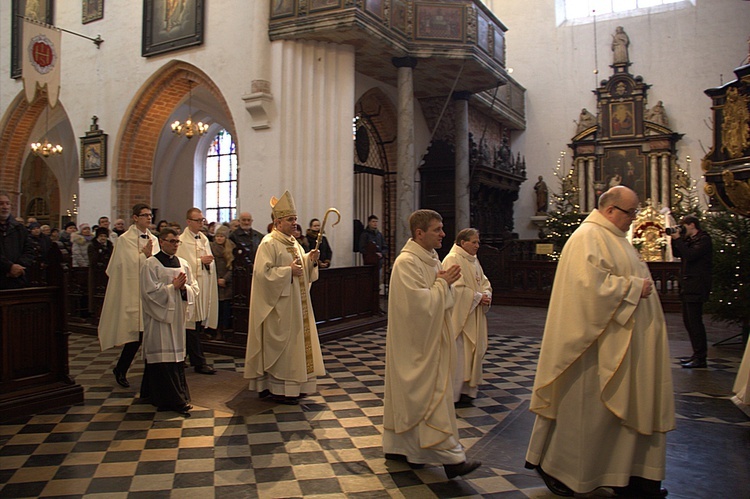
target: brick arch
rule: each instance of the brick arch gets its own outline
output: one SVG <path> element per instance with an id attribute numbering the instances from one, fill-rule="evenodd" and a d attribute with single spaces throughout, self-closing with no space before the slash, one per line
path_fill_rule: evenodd
<path id="1" fill-rule="evenodd" d="M 180 61 L 171 61 L 158 71 L 141 88 L 127 114 L 127 120 L 122 130 L 117 150 L 114 155 L 117 159 L 115 178 L 116 218 L 129 219 L 132 205 L 142 202 L 150 204 L 153 178 L 153 165 L 159 138 L 167 126 L 170 115 L 184 100 L 192 86 L 193 90 L 201 86 L 208 90 L 222 107 L 229 121 L 229 132 L 236 138 L 235 126 L 225 99 L 216 85 L 203 71 L 188 63 Z"/>
<path id="2" fill-rule="evenodd" d="M 4 121 L 0 127 L 0 190 L 5 190 L 10 194 L 13 208 L 17 213 L 20 208 L 20 193 L 21 173 L 23 166 L 23 159 L 31 140 L 31 132 L 47 105 L 47 94 L 46 89 L 38 91 L 33 102 L 28 102 L 22 90 L 9 107 Z"/>
<path id="3" fill-rule="evenodd" d="M 355 108 L 356 113 L 361 109 L 370 116 L 370 120 L 377 129 L 381 139 L 385 142 L 384 146 L 387 162 L 390 171 L 394 171 L 397 164 L 397 143 L 395 139 L 397 135 L 397 117 L 396 108 L 387 95 L 379 88 L 372 88 L 363 94 L 357 102 Z"/>

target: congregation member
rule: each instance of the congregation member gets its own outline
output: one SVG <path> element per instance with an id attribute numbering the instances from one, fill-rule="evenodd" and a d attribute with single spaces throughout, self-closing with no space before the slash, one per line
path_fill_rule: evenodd
<path id="1" fill-rule="evenodd" d="M 214 235 L 214 239 L 211 243 L 211 250 L 215 259 L 217 274 L 218 296 L 218 327 L 215 333 L 215 338 L 222 338 L 225 330 L 232 328 L 232 271 L 234 243 L 228 237 L 229 227 L 224 225 L 219 225 Z"/>
<path id="2" fill-rule="evenodd" d="M 215 330 L 218 324 L 218 287 L 216 266 L 208 238 L 202 231 L 205 220 L 200 209 L 196 207 L 192 207 L 187 211 L 186 218 L 187 229 L 178 236 L 181 242 L 177 250 L 177 256 L 188 262 L 193 276 L 197 283 L 200 292 L 196 300 L 195 311 L 192 318 L 186 323 L 187 333 L 187 356 L 196 373 L 213 375 L 216 371 L 208 364 L 201 345 L 200 335 L 204 328 Z"/>
<path id="3" fill-rule="evenodd" d="M 471 405 L 477 396 L 479 387 L 482 383 L 482 364 L 488 345 L 487 313 L 492 301 L 492 287 L 481 266 L 477 256 L 480 243 L 479 231 L 474 228 L 468 228 L 460 231 L 456 237 L 455 243 L 443 261 L 443 267 L 448 268 L 458 264 L 462 275 L 453 285 L 454 305 L 451 311 L 451 321 L 456 341 L 456 368 L 453 381 L 454 391 L 454 401 L 458 407 L 466 407 Z"/>
<path id="4" fill-rule="evenodd" d="M 46 260 L 52 243 L 49 237 L 42 232 L 42 227 L 38 222 L 34 221 L 34 222 L 29 223 L 28 230 L 30 241 L 34 247 L 35 257 L 36 260 L 40 260 L 46 264 Z"/>
<path id="5" fill-rule="evenodd" d="M 141 271 L 146 261 L 158 248 L 158 240 L 148 229 L 152 217 L 151 208 L 146 204 L 140 203 L 133 206 L 132 213 L 132 224 L 127 231 L 119 236 L 113 250 L 106 272 L 108 279 L 98 327 L 98 335 L 102 352 L 116 346 L 123 345 L 122 351 L 113 372 L 117 383 L 124 388 L 131 387 L 127 377 L 127 373 L 142 342 L 143 322 L 140 288 Z"/>
<path id="6" fill-rule="evenodd" d="M 181 240 L 173 229 L 165 228 L 159 235 L 161 250 L 147 260 L 141 271 L 140 292 L 142 298 L 144 326 L 143 345 L 143 354 L 145 365 L 143 379 L 141 386 L 141 397 L 147 399 L 160 410 L 171 410 L 187 416 L 191 410 L 189 389 L 186 380 L 184 367 L 186 330 L 185 325 L 194 309 L 195 301 L 199 293 L 198 286 L 186 261 L 175 255 Z"/>
<path id="7" fill-rule="evenodd" d="M 302 228 L 300 224 L 295 224 L 293 232 L 294 237 L 302 247 L 305 252 L 308 252 L 310 249 L 309 242 L 307 238 L 303 233 Z"/>
<path id="8" fill-rule="evenodd" d="M 325 235 L 322 236 L 319 247 L 318 248 L 317 241 L 321 228 L 321 222 L 315 218 L 310 221 L 309 226 L 306 232 L 306 236 L 308 243 L 310 249 L 318 249 L 320 253 L 320 257 L 319 264 L 320 268 L 327 268 L 330 266 L 332 257 L 332 249 Z"/>
<path id="9" fill-rule="evenodd" d="M 126 230 L 125 224 L 125 220 L 123 219 L 117 219 L 114 224 L 113 227 L 112 232 L 116 237 L 114 237 L 115 241 L 117 237 L 121 236 Z"/>
<path id="10" fill-rule="evenodd" d="M 106 228 L 108 233 L 108 238 L 114 246 L 118 235 L 110 226 L 110 222 L 109 217 L 105 216 L 101 216 L 98 220 L 98 228 L 93 231 L 95 232 L 100 228 Z M 96 234 L 94 237 L 96 238 Z"/>
<path id="11" fill-rule="evenodd" d="M 32 267 L 34 260 L 34 248 L 28 237 L 28 232 L 24 224 L 17 221 L 11 215 L 12 206 L 9 194 L 4 191 L 0 191 L 0 289 L 16 289 L 28 286 L 28 281 L 25 269 Z"/>
<path id="12" fill-rule="evenodd" d="M 109 238 L 110 234 L 108 228 L 101 226 L 96 229 L 95 236 L 88 248 L 89 268 L 96 270 L 105 270 L 111 258 L 114 246 L 112 241 Z"/>
<path id="13" fill-rule="evenodd" d="M 378 229 L 379 218 L 373 214 L 368 217 L 367 221 L 367 225 L 360 235 L 358 249 L 363 257 L 363 263 L 366 265 L 377 265 L 379 269 L 382 265 L 383 256 L 388 250 L 383 234 Z"/>
<path id="14" fill-rule="evenodd" d="M 253 218 L 249 212 L 241 212 L 239 218 L 239 227 L 235 228 L 229 235 L 230 240 L 244 253 L 244 258 L 252 265 L 255 261 L 257 249 L 264 235 L 258 231 L 252 228 Z"/>
<path id="15" fill-rule="evenodd" d="M 81 223 L 79 226 L 79 232 L 71 234 L 70 238 L 72 249 L 72 267 L 88 267 L 88 249 L 91 242 L 94 237 L 90 225 L 86 223 Z"/>
<path id="16" fill-rule="evenodd" d="M 624 186 L 615 186 L 600 196 L 598 205 L 575 231 L 563 248 L 555 276 L 529 409 L 537 414 L 526 456 L 526 467 L 537 470 L 550 490 L 557 495 L 571 496 L 575 493 L 588 493 L 600 487 L 609 487 L 619 496 L 645 499 L 666 497 L 667 491 L 660 486 L 665 476 L 666 450 L 666 433 L 675 427 L 674 400 L 665 319 L 648 268 L 625 235 L 639 212 L 639 199 L 635 192 Z"/>
<path id="17" fill-rule="evenodd" d="M 391 276 L 386 343 L 383 447 L 386 459 L 404 461 L 414 468 L 434 463 L 443 465 L 446 475 L 451 478 L 470 473 L 482 464 L 477 461 L 468 461 L 459 439 L 454 405 L 452 380 L 456 364 L 456 344 L 451 325 L 450 310 L 455 301 L 451 287 L 462 275 L 458 264 L 444 270 L 435 250 L 441 248 L 444 235 L 441 215 L 433 210 L 416 210 L 409 218 L 411 236 L 395 260 Z"/>
<path id="18" fill-rule="evenodd" d="M 269 396 L 274 402 L 291 405 L 298 404 L 301 397 L 317 391 L 317 377 L 325 375 L 325 370 L 310 295 L 310 284 L 318 279 L 318 260 L 320 252 L 313 250 L 306 254 L 292 234 L 297 220 L 297 211 L 291 194 L 287 190 L 280 199 L 272 198 L 271 204 L 274 229 L 262 239 L 257 251 L 251 289 L 248 334 L 245 364 L 245 378 L 249 379 L 249 389 L 258 392 L 261 398 Z"/>
<path id="19" fill-rule="evenodd" d="M 712 264 L 713 250 L 711 237 L 701 229 L 700 220 L 694 215 L 687 215 L 680 220 L 681 230 L 675 230 L 671 235 L 673 256 L 681 258 L 680 290 L 679 291 L 682 308 L 683 322 L 689 336 L 693 351 L 692 356 L 680 359 L 682 368 L 707 368 L 707 339 L 705 326 L 703 320 L 703 304 L 709 300 L 712 284 Z"/>

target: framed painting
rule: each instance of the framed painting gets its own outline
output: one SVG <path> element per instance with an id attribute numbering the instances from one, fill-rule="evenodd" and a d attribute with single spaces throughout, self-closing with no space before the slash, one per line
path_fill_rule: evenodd
<path id="1" fill-rule="evenodd" d="M 86 24 L 98 20 L 103 19 L 104 0 L 82 0 L 82 24 Z"/>
<path id="2" fill-rule="evenodd" d="M 204 27 L 203 21 L 204 9 L 204 0 L 144 0 L 143 13 L 142 56 L 147 57 L 183 48 L 202 44 Z"/>
<path id="3" fill-rule="evenodd" d="M 634 106 L 634 102 L 623 102 L 619 103 L 610 103 L 610 130 L 611 136 L 633 136 L 635 133 Z"/>
<path id="4" fill-rule="evenodd" d="M 97 123 L 98 118 L 94 116 L 90 127 L 90 131 L 87 131 L 85 136 L 80 138 L 81 146 L 80 177 L 85 178 L 103 177 L 107 175 L 107 135 L 98 127 Z"/>
<path id="5" fill-rule="evenodd" d="M 53 24 L 53 0 L 12 0 L 11 33 L 11 60 L 10 77 L 16 79 L 22 77 L 22 55 L 23 51 L 21 46 L 23 37 L 23 17 L 51 25 Z"/>
<path id="6" fill-rule="evenodd" d="M 646 157 L 641 151 L 639 146 L 619 149 L 606 149 L 604 154 L 600 179 L 605 183 L 605 189 L 619 185 L 623 185 L 632 189 L 636 192 L 642 202 L 649 198 L 648 185 L 648 177 L 646 169 Z"/>

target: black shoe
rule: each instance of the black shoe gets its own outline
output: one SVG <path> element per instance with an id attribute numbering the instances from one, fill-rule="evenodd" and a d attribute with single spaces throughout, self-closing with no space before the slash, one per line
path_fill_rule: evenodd
<path id="1" fill-rule="evenodd" d="M 116 381 L 119 385 L 125 388 L 129 388 L 130 386 L 125 374 L 119 371 L 118 371 L 116 367 L 113 371 Z"/>
<path id="2" fill-rule="evenodd" d="M 707 368 L 707 364 L 706 359 L 695 359 L 691 361 L 686 363 L 681 364 L 682 368 L 692 369 L 695 368 Z"/>
<path id="3" fill-rule="evenodd" d="M 205 364 L 201 366 L 195 366 L 194 369 L 195 372 L 201 374 L 212 375 L 216 374 L 216 370 L 211 367 Z"/>
<path id="4" fill-rule="evenodd" d="M 615 497 L 619 498 L 642 499 L 661 499 L 668 496 L 668 491 L 666 488 L 660 487 L 658 491 L 649 491 L 629 485 L 625 487 L 611 487 L 615 493 Z"/>
<path id="5" fill-rule="evenodd" d="M 184 417 L 190 417 L 191 415 L 189 411 L 193 409 L 193 405 L 188 404 L 184 406 L 183 407 L 176 410 L 177 413 Z"/>
<path id="6" fill-rule="evenodd" d="M 556 495 L 567 497 L 572 497 L 575 492 L 560 481 L 544 472 L 540 466 L 533 465 L 527 461 L 525 467 L 528 469 L 536 469 L 536 470 L 543 480 L 548 489 Z"/>
<path id="7" fill-rule="evenodd" d="M 471 397 L 465 394 L 461 394 L 460 399 L 456 402 L 454 403 L 454 407 L 457 408 L 463 408 L 472 407 L 473 405 L 474 398 Z"/>
<path id="8" fill-rule="evenodd" d="M 477 461 L 465 461 L 458 464 L 445 464 L 443 465 L 446 475 L 450 479 L 468 474 L 475 470 L 481 466 L 481 462 Z"/>
<path id="9" fill-rule="evenodd" d="M 275 395 L 271 395 L 271 400 L 277 403 L 287 405 L 299 405 L 299 397 L 288 397 L 280 395 Z"/>
<path id="10" fill-rule="evenodd" d="M 258 393 L 258 398 L 262 399 L 267 397 L 271 395 L 270 391 L 271 390 L 265 389 Z"/>
<path id="11" fill-rule="evenodd" d="M 681 364 L 687 363 L 693 361 L 697 357 L 693 356 L 689 356 L 691 357 L 682 357 L 678 359 Z"/>
<path id="12" fill-rule="evenodd" d="M 424 468 L 425 464 L 413 463 L 409 462 L 407 457 L 403 455 L 399 454 L 389 453 L 385 453 L 385 460 L 393 460 L 398 461 L 405 462 L 413 469 L 420 469 Z"/>

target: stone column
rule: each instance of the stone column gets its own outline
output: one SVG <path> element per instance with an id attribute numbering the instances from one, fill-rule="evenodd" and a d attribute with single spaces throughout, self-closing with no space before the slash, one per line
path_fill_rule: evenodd
<path id="1" fill-rule="evenodd" d="M 590 197 L 588 192 L 586 180 L 587 174 L 584 160 L 581 158 L 577 158 L 575 168 L 576 168 L 579 191 L 579 202 L 580 210 L 584 212 L 588 210 L 589 201 Z"/>
<path id="2" fill-rule="evenodd" d="M 671 178 L 669 172 L 670 171 L 669 166 L 671 157 L 670 153 L 666 153 L 661 156 L 661 167 L 662 189 L 662 200 L 661 198 L 662 205 L 671 208 L 671 198 L 670 193 L 673 187 Z"/>
<path id="3" fill-rule="evenodd" d="M 658 187 L 659 172 L 658 163 L 658 154 L 649 154 L 649 162 L 650 190 L 649 194 L 646 199 L 642 199 L 640 203 L 645 203 L 650 197 L 653 207 L 659 207 L 660 195 Z"/>
<path id="4" fill-rule="evenodd" d="M 416 206 L 415 179 L 416 167 L 415 152 L 413 70 L 416 66 L 418 59 L 410 57 L 397 57 L 392 59 L 392 63 L 398 70 L 398 83 L 397 162 L 397 181 L 396 194 L 397 198 L 396 215 L 396 251 L 398 252 L 411 236 L 408 221 L 408 217 L 414 210 Z"/>
<path id="5" fill-rule="evenodd" d="M 594 189 L 595 169 L 595 157 L 587 158 L 587 163 L 588 181 L 587 190 L 589 194 L 587 197 L 587 207 L 588 211 L 592 211 L 596 207 L 597 199 L 596 194 Z"/>
<path id="6" fill-rule="evenodd" d="M 454 104 L 455 138 L 455 182 L 454 187 L 455 191 L 455 234 L 463 229 L 471 226 L 470 213 L 470 195 L 469 134 L 468 101 L 470 97 L 470 92 L 454 92 L 453 96 Z"/>

